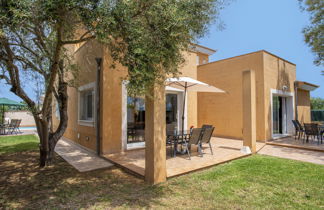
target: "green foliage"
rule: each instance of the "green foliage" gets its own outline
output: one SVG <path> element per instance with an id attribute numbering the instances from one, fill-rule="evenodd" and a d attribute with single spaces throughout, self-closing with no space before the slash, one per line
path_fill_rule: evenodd
<path id="1" fill-rule="evenodd" d="M 316 98 L 311 98 L 311 110 L 324 110 L 324 99 L 323 99 L 319 97 L 314 97 Z"/>
<path id="2" fill-rule="evenodd" d="M 4 154 L 20 152 L 24 151 L 35 150 L 38 148 L 39 141 L 37 137 L 34 135 L 24 135 L 20 136 L 14 136 L 0 137 L 0 155 Z"/>
<path id="3" fill-rule="evenodd" d="M 59 56 L 65 60 L 65 69 L 74 69 L 70 61 L 71 57 L 66 49 L 66 45 L 87 41 L 93 38 L 107 45 L 115 62 L 119 62 L 128 68 L 129 93 L 144 93 L 152 83 L 164 81 L 166 75 L 172 75 L 177 76 L 179 67 L 183 62 L 183 52 L 188 50 L 190 45 L 207 32 L 208 26 L 218 15 L 226 0 L 142 0 L 138 1 L 120 0 L 32 0 L 8 0 L 2 2 L 0 13 L 0 34 L 13 42 L 18 39 L 22 39 L 26 48 L 21 45 L 11 47 L 22 60 L 16 59 L 25 70 L 32 70 L 29 76 L 36 72 L 44 74 L 44 83 L 48 84 L 49 75 L 57 52 L 57 42 L 61 42 L 64 47 Z M 76 35 L 81 28 L 86 33 L 76 39 Z"/>
<path id="4" fill-rule="evenodd" d="M 304 37 L 305 37 L 305 41 L 311 48 L 313 52 L 316 56 L 314 62 L 315 64 L 319 66 L 324 64 L 324 1 L 322 0 L 299 0 L 300 2 L 304 2 L 306 8 L 305 9 L 309 12 L 311 16 L 310 20 L 312 24 L 308 26 L 303 29 Z"/>

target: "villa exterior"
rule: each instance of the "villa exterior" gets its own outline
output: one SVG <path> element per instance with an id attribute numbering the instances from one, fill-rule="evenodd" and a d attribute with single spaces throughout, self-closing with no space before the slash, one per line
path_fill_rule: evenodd
<path id="1" fill-rule="evenodd" d="M 242 132 L 243 127 L 242 112 L 242 71 L 250 69 L 255 70 L 256 84 L 256 137 L 258 141 L 263 141 L 294 134 L 294 128 L 292 122 L 298 112 L 298 118 L 301 123 L 306 123 L 310 122 L 310 91 L 316 89 L 318 86 L 308 83 L 296 81 L 296 65 L 288 61 L 263 50 L 209 63 L 198 66 L 197 75 L 198 80 L 214 85 L 227 91 L 227 94 L 221 95 L 206 93 L 198 93 L 198 124 L 212 124 L 217 128 L 214 135 L 239 139 L 243 139 Z M 296 108 L 295 104 L 297 104 L 297 113 Z"/>
<path id="2" fill-rule="evenodd" d="M 291 121 L 297 115 L 300 122 L 310 122 L 310 91 L 318 87 L 309 83 L 296 81 L 296 65 L 265 51 L 261 51 L 209 63 L 209 56 L 217 51 L 198 45 L 193 45 L 192 50 L 184 53 L 186 62 L 180 69 L 182 75 L 193 78 L 222 89 L 227 93 L 206 93 L 188 92 L 185 110 L 185 117 L 184 130 L 192 126 L 197 127 L 203 124 L 212 124 L 216 128 L 213 135 L 217 136 L 244 139 L 243 130 L 250 126 L 248 132 L 251 142 L 257 140 L 262 141 L 293 134 L 294 130 Z M 80 46 L 75 45 L 71 49 L 75 61 L 80 68 L 78 80 L 79 88 L 68 88 L 69 102 L 68 106 L 69 122 L 64 137 L 84 147 L 101 155 L 119 153 L 136 148 L 146 148 L 146 166 L 145 177 L 149 177 L 151 183 L 156 183 L 165 180 L 165 129 L 181 129 L 181 116 L 183 104 L 184 92 L 167 86 L 163 90 L 154 88 L 155 100 L 145 101 L 145 97 L 128 97 L 124 79 L 127 74 L 127 69 L 118 63 L 115 68 L 111 68 L 112 60 L 107 49 L 93 40 Z M 242 74 L 246 70 L 252 70 L 255 81 L 251 87 L 255 93 L 249 95 L 249 100 L 243 97 L 242 86 L 245 87 L 242 80 Z M 249 114 L 256 120 L 246 123 Z M 243 117 L 246 111 L 242 110 L 250 110 L 247 118 Z M 244 109 L 245 102 L 250 103 L 248 109 Z M 101 58 L 101 63 L 98 67 L 97 58 Z M 56 118 L 54 125 L 58 123 Z"/>

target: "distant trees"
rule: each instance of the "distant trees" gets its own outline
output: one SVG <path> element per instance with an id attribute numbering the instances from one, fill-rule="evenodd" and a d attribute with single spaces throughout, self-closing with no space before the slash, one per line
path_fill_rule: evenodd
<path id="1" fill-rule="evenodd" d="M 314 97 L 316 98 L 311 98 L 311 109 L 314 110 L 324 110 L 324 99 L 319 97 Z"/>
<path id="2" fill-rule="evenodd" d="M 303 29 L 303 33 L 304 35 L 305 41 L 311 48 L 316 57 L 315 56 L 314 64 L 320 66 L 320 65 L 324 65 L 324 1 L 322 0 L 299 0 L 300 3 L 303 3 L 302 8 L 310 13 L 311 17 L 310 18 L 311 24 Z M 324 71 L 321 72 L 324 74 Z"/>

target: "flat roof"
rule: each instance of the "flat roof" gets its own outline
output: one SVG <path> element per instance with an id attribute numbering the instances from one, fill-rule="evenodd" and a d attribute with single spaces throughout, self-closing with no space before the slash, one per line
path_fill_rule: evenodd
<path id="1" fill-rule="evenodd" d="M 198 52 L 204 54 L 211 55 L 215 53 L 216 51 L 216 50 L 203 46 L 198 44 L 192 43 L 190 49 L 196 52 Z"/>
<path id="2" fill-rule="evenodd" d="M 219 60 L 218 60 L 204 64 L 199 65 L 201 66 L 203 65 L 207 65 L 209 64 L 218 62 L 222 61 L 236 58 L 244 56 L 253 54 L 263 52 L 278 58 L 282 60 L 295 66 L 297 65 L 293 63 L 276 55 L 265 50 L 259 50 L 257 51 L 256 51 L 244 54 L 231 57 Z"/>
<path id="3" fill-rule="evenodd" d="M 314 84 L 303 81 L 298 81 L 296 80 L 295 82 L 297 86 L 297 88 L 309 91 L 312 91 L 318 88 L 319 86 Z"/>

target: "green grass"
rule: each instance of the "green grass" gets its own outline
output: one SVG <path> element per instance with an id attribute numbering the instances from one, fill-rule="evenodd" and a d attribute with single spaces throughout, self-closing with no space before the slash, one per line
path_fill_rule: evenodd
<path id="1" fill-rule="evenodd" d="M 0 137 L 0 155 L 3 154 L 13 153 L 18 152 L 33 150 L 37 149 L 38 147 L 39 142 L 38 138 L 34 135 L 22 135 L 20 136 L 10 136 Z"/>
<path id="2" fill-rule="evenodd" d="M 38 151 L 29 152 L 0 155 L 0 209 L 59 209 L 63 208 L 72 209 L 110 209 L 114 208 L 121 209 L 157 209 L 271 209 L 324 209 L 324 166 L 303 162 L 260 155 L 255 155 L 242 159 L 237 160 L 205 170 L 178 177 L 156 186 L 149 186 L 142 181 L 114 167 L 109 169 L 98 170 L 84 173 L 79 173 L 62 159 L 57 156 L 53 165 L 44 169 L 38 169 Z"/>

